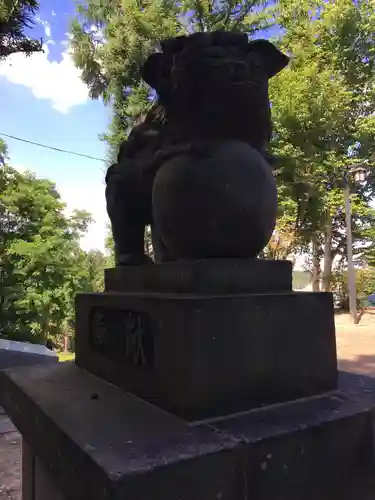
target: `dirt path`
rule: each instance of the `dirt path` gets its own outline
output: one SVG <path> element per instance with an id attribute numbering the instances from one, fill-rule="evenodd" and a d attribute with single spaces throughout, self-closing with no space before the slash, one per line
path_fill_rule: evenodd
<path id="1" fill-rule="evenodd" d="M 361 320 L 360 325 L 353 325 L 348 315 L 340 315 L 336 317 L 336 330 L 337 348 L 339 363 L 339 368 L 343 370 L 352 371 L 375 377 L 375 311 L 370 314 L 365 314 Z"/>
<path id="2" fill-rule="evenodd" d="M 21 437 L 3 411 L 0 407 L 0 500 L 21 500 L 21 484 L 20 480 L 21 472 Z"/>

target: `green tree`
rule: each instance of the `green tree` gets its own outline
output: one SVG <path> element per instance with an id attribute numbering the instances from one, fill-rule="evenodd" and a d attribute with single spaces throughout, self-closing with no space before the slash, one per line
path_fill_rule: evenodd
<path id="1" fill-rule="evenodd" d="M 5 142 L 0 139 L 0 167 L 4 165 L 7 158 L 7 147 Z"/>
<path id="2" fill-rule="evenodd" d="M 31 28 L 34 24 L 34 17 L 39 8 L 39 2 L 36 0 L 0 0 L 0 59 L 16 52 L 22 52 L 28 55 L 34 52 L 43 50 L 41 41 L 32 39 L 24 34 L 25 28 Z"/>
<path id="3" fill-rule="evenodd" d="M 74 320 L 74 300 L 76 292 L 95 291 L 103 288 L 101 273 L 104 266 L 104 257 L 98 252 L 85 253 L 79 246 L 80 238 L 84 233 L 91 219 L 87 212 L 77 210 L 68 218 L 64 213 L 65 206 L 52 182 L 42 179 L 37 179 L 31 172 L 21 173 L 6 164 L 0 170 L 0 335 L 7 338 L 44 343 L 50 338 L 57 344 L 63 345 L 63 339 L 73 334 Z"/>
<path id="4" fill-rule="evenodd" d="M 375 293 L 375 267 L 366 267 L 361 269 L 356 269 L 356 288 L 358 305 L 364 307 L 369 305 L 368 297 Z M 338 270 L 333 273 L 333 291 L 336 297 L 339 308 L 349 310 L 348 282 L 348 271 Z"/>
<path id="5" fill-rule="evenodd" d="M 91 250 L 87 252 L 84 252 L 84 259 L 82 267 L 88 277 L 85 279 L 86 285 L 84 291 L 88 293 L 102 291 L 104 290 L 104 270 L 107 266 L 107 260 L 103 253 L 98 250 Z"/>
<path id="6" fill-rule="evenodd" d="M 183 0 L 178 2 L 169 0 L 103 0 L 99 3 L 95 0 L 85 0 L 78 8 L 78 16 L 72 27 L 72 46 L 75 63 L 82 71 L 83 80 L 87 83 L 92 98 L 103 98 L 104 102 L 111 105 L 113 115 L 109 132 L 104 136 L 109 145 L 109 157 L 113 158 L 119 144 L 126 136 L 134 121 L 148 109 L 153 98 L 149 88 L 140 80 L 140 65 L 156 47 L 160 40 L 170 36 L 217 28 L 242 30 L 252 35 L 260 29 L 267 29 L 270 25 L 270 13 L 273 7 L 264 0 L 247 0 L 239 4 L 230 0 Z"/>
<path id="7" fill-rule="evenodd" d="M 71 267 L 67 269 L 65 276 L 65 296 L 66 300 L 62 328 L 56 331 L 55 338 L 64 351 L 74 350 L 75 326 L 75 297 L 76 293 L 85 293 L 102 292 L 104 289 L 104 270 L 107 266 L 107 259 L 99 250 L 91 250 L 87 252 L 77 247 L 71 262 Z"/>
<path id="8" fill-rule="evenodd" d="M 374 95 L 375 81 L 375 55 L 373 41 L 375 29 L 375 2 L 371 0 L 302 1 L 290 0 L 279 0 L 275 15 L 282 32 L 279 42 L 282 49 L 294 55 L 290 67 L 275 78 L 271 85 L 271 95 L 275 125 L 274 144 L 275 152 L 283 158 L 277 171 L 278 179 L 284 191 L 285 216 L 295 218 L 295 236 L 301 247 L 311 246 L 311 256 L 314 289 L 319 289 L 319 279 L 322 278 L 322 290 L 330 289 L 333 259 L 337 256 L 344 258 L 346 241 L 343 192 L 343 179 L 346 166 L 350 163 L 368 161 L 370 166 L 374 164 L 374 123 L 372 113 L 375 103 Z M 375 213 L 370 206 L 375 186 L 373 180 L 361 187 L 352 195 L 353 217 L 353 229 L 357 240 L 369 242 L 368 229 L 375 221 Z M 324 258 L 324 270 L 320 277 L 320 259 Z M 358 250 L 363 251 L 361 243 Z"/>

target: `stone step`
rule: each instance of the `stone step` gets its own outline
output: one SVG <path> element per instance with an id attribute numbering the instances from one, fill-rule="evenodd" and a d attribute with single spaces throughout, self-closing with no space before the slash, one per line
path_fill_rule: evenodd
<path id="1" fill-rule="evenodd" d="M 368 482 L 375 474 L 375 464 L 373 431 L 374 427 L 375 379 L 341 372 L 338 390 L 326 395 L 251 411 L 240 415 L 205 422 L 205 424 L 246 442 L 247 454 L 246 467 L 247 485 L 246 498 L 254 500 L 333 500 L 335 494 L 341 491 L 340 500 L 344 500 L 342 485 L 347 479 L 354 481 L 356 477 L 367 477 Z M 358 496 L 349 496 L 353 500 L 362 499 Z"/>
<path id="2" fill-rule="evenodd" d="M 21 368 L 0 372 L 1 402 L 49 478 L 64 497 L 73 500 L 91 500 L 135 498 L 139 500 L 198 500 L 361 500 L 367 500 L 368 489 L 360 496 L 349 496 L 341 490 L 346 479 L 353 485 L 359 478 L 370 487 L 375 472 L 374 455 L 374 435 L 375 379 L 341 372 L 338 390 L 327 394 L 223 417 L 187 422 L 155 407 L 90 374 L 70 362 L 53 366 Z"/>

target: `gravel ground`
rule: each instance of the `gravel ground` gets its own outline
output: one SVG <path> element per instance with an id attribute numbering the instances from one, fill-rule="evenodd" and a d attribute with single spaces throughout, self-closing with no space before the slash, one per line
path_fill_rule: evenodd
<path id="1" fill-rule="evenodd" d="M 339 364 L 339 368 L 343 370 L 351 371 L 375 377 L 375 310 L 370 313 L 364 314 L 360 321 L 359 325 L 353 325 L 350 319 L 349 315 L 340 315 L 336 316 L 336 330 L 337 348 Z"/>
<path id="2" fill-rule="evenodd" d="M 0 408 L 0 500 L 21 500 L 21 437 L 2 410 Z"/>

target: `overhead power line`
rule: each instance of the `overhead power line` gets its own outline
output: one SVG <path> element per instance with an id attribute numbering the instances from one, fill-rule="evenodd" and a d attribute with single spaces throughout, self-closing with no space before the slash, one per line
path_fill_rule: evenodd
<path id="1" fill-rule="evenodd" d="M 1 136 L 13 139 L 22 142 L 36 146 L 44 148 L 67 154 L 69 154 L 86 158 L 98 161 L 104 162 L 107 161 L 101 158 L 100 158 L 85 154 L 67 150 L 51 146 L 24 139 L 11 135 L 0 132 L 0 136 Z"/>
<path id="2" fill-rule="evenodd" d="M 12 139 L 29 144 L 47 149 L 53 150 L 62 153 L 69 154 L 90 159 L 107 163 L 105 159 L 73 151 L 63 149 L 36 142 L 28 140 L 8 134 L 0 132 L 0 136 L 6 137 Z M 292 181 L 287 184 L 301 184 L 301 182 Z M 277 176 L 277 171 L 276 168 L 273 172 L 274 176 Z"/>

